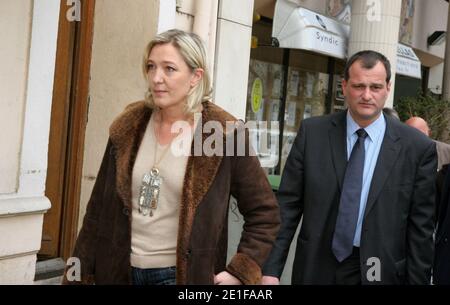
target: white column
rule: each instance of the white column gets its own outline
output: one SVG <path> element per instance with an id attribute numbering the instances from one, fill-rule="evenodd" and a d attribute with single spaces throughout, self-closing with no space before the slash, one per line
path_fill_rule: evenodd
<path id="1" fill-rule="evenodd" d="M 20 160 L 19 188 L 16 193 L 5 195 L 0 195 L 0 284 L 29 284 L 33 283 L 35 271 L 36 255 L 40 248 L 43 218 L 44 212 L 50 208 L 50 201 L 44 196 L 46 177 L 50 121 L 58 28 L 60 1 L 35 1 L 32 11 L 31 32 L 31 43 L 25 47 L 29 49 L 28 75 L 26 91 L 24 122 Z"/>
<path id="2" fill-rule="evenodd" d="M 55 66 L 59 11 L 59 1 L 35 1 L 33 11 L 32 36 L 30 50 L 30 56 L 24 130 L 21 163 L 21 168 L 19 190 L 19 194 L 23 196 L 29 196 L 44 195 L 46 178 L 51 109 L 53 92 L 53 86 Z"/>
<path id="3" fill-rule="evenodd" d="M 401 0 L 352 0 L 351 34 L 349 44 L 349 57 L 359 51 L 369 49 L 377 51 L 385 55 L 389 60 L 391 64 L 391 83 L 391 92 L 386 102 L 386 107 L 393 107 L 393 94 L 395 86 L 396 63 L 397 57 L 397 48 L 399 31 L 401 8 Z"/>
<path id="4" fill-rule="evenodd" d="M 176 8 L 176 0 L 160 0 L 159 3 L 159 9 L 158 22 L 157 33 L 161 33 L 168 30 L 175 28 Z"/>
<path id="5" fill-rule="evenodd" d="M 214 65 L 216 41 L 217 20 L 218 14 L 218 0 L 196 0 L 195 4 L 193 28 L 193 32 L 200 36 L 205 44 L 207 54 L 208 64 L 208 69 L 210 72 L 211 82 L 215 81 L 214 80 L 214 74 L 212 73 Z"/>
<path id="6" fill-rule="evenodd" d="M 245 119 L 248 76 L 249 70 L 251 35 L 253 15 L 253 0 L 220 0 L 219 7 L 217 34 L 217 40 L 215 60 L 214 79 L 214 102 L 239 119 Z"/>

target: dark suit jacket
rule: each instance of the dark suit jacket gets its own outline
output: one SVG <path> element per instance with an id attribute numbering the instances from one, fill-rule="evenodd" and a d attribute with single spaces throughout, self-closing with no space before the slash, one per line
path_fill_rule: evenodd
<path id="1" fill-rule="evenodd" d="M 420 132 L 390 117 L 386 117 L 386 130 L 374 173 L 365 210 L 360 245 L 361 279 L 363 284 L 429 284 L 433 255 L 433 239 L 435 204 L 435 182 L 437 162 L 435 143 Z M 341 190 L 347 161 L 346 146 L 346 111 L 327 116 L 311 118 L 303 121 L 287 160 L 277 196 L 281 210 L 281 228 L 271 254 L 264 267 L 264 274 L 279 277 L 282 273 L 290 245 L 300 220 L 303 215 L 302 225 L 298 238 L 292 274 L 292 284 L 334 284 L 337 261 L 332 253 L 331 246 L 337 215 Z M 381 282 L 369 282 L 366 275 L 374 264 L 367 265 L 367 260 L 372 257 L 379 258 L 381 267 Z"/>
<path id="2" fill-rule="evenodd" d="M 437 200 L 438 206 L 438 218 L 437 216 L 438 223 L 435 241 L 436 245 L 436 249 L 433 273 L 433 282 L 436 284 L 441 284 L 450 285 L 450 209 L 448 208 L 450 203 L 450 169 L 449 171 L 450 164 L 448 164 L 443 166 L 442 170 L 438 174 L 438 196 Z"/>

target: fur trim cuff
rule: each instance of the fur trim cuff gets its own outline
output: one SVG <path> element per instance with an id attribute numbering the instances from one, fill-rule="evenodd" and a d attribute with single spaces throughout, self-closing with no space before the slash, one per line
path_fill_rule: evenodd
<path id="1" fill-rule="evenodd" d="M 253 285 L 260 284 L 261 279 L 262 275 L 260 266 L 249 256 L 245 254 L 241 253 L 237 253 L 232 259 L 229 264 L 225 269 L 234 276 L 238 278 L 243 284 L 248 285 Z"/>

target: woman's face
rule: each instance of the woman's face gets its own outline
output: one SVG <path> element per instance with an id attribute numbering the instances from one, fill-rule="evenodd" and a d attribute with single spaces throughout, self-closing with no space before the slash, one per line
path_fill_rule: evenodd
<path id="1" fill-rule="evenodd" d="M 147 71 L 149 85 L 155 105 L 163 109 L 171 107 L 178 107 L 185 105 L 189 91 L 201 80 L 203 70 L 199 69 L 192 71 L 176 48 L 172 44 L 168 43 L 154 46 L 149 55 L 147 66 Z"/>

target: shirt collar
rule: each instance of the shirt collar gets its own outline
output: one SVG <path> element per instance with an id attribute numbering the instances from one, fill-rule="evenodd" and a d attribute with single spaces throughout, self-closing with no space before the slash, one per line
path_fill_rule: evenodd
<path id="1" fill-rule="evenodd" d="M 376 120 L 366 127 L 364 128 L 372 142 L 374 142 L 378 140 L 378 139 L 384 132 L 386 125 L 385 119 L 383 114 L 381 114 Z M 347 123 L 347 137 L 351 138 L 356 132 L 357 130 L 361 128 L 354 120 L 350 114 L 348 110 L 347 113 L 346 119 Z"/>

